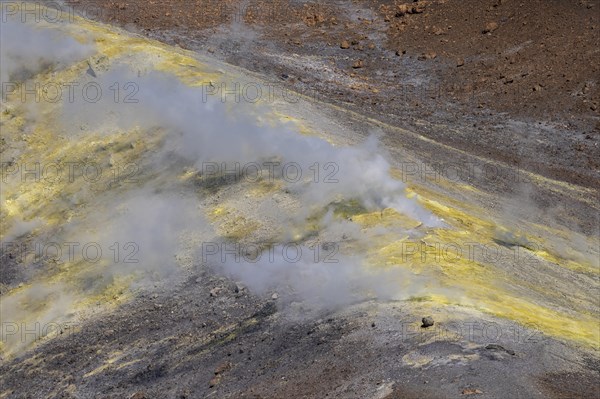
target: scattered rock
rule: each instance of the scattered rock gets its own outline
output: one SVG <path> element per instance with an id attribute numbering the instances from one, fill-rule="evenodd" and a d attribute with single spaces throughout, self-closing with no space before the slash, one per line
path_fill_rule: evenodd
<path id="1" fill-rule="evenodd" d="M 350 43 L 346 40 L 345 40 L 341 42 L 340 47 L 342 49 L 346 49 L 350 48 Z"/>
<path id="2" fill-rule="evenodd" d="M 212 297 L 216 297 L 221 293 L 222 289 L 221 287 L 216 287 L 211 290 L 210 291 L 210 296 Z"/>
<path id="3" fill-rule="evenodd" d="M 278 293 L 273 293 L 271 297 L 271 299 L 276 300 L 280 297 L 279 296 Z"/>
<path id="4" fill-rule="evenodd" d="M 396 56 L 400 56 L 406 54 L 406 50 L 398 50 L 395 52 Z"/>
<path id="5" fill-rule="evenodd" d="M 219 375 L 227 371 L 231 370 L 231 369 L 233 366 L 231 362 L 223 362 L 215 369 L 214 373 L 215 375 Z"/>
<path id="6" fill-rule="evenodd" d="M 317 26 L 315 25 L 322 24 L 326 20 L 324 15 L 321 13 L 312 12 L 309 10 L 307 14 L 304 18 L 304 21 L 307 26 L 312 27 Z"/>
<path id="7" fill-rule="evenodd" d="M 358 60 L 353 63 L 352 68 L 357 69 L 363 68 L 364 66 L 364 62 L 362 60 Z"/>
<path id="8" fill-rule="evenodd" d="M 485 29 L 481 32 L 484 34 L 490 33 L 493 32 L 498 29 L 499 26 L 498 23 L 494 22 L 488 22 L 485 27 Z"/>
<path id="9" fill-rule="evenodd" d="M 411 4 L 404 4 L 398 5 L 398 10 L 396 14 L 396 17 L 401 17 L 405 15 L 406 14 L 419 14 L 424 12 L 425 10 L 425 2 L 422 2 L 418 1 Z"/>
<path id="10" fill-rule="evenodd" d="M 382 382 L 382 383 L 377 389 L 376 395 L 372 398 L 375 399 L 380 399 L 391 398 L 394 393 L 394 389 L 393 389 L 395 384 L 394 382 L 390 382 L 386 383 Z"/>
<path id="11" fill-rule="evenodd" d="M 409 9 L 411 9 L 411 6 L 407 4 L 400 4 L 402 5 L 398 5 L 398 14 L 401 14 L 398 16 L 402 16 L 407 13 L 408 13 Z"/>
<path id="12" fill-rule="evenodd" d="M 438 36 L 446 34 L 446 30 L 440 27 L 436 28 L 434 28 L 432 32 L 434 35 Z"/>
<path id="13" fill-rule="evenodd" d="M 423 328 L 427 328 L 432 326 L 434 325 L 434 321 L 432 317 L 431 316 L 427 316 L 422 318 L 422 323 L 421 327 Z"/>
<path id="14" fill-rule="evenodd" d="M 461 67 L 465 65 L 465 61 L 464 59 L 460 59 L 459 61 L 458 59 L 457 66 L 457 67 Z"/>
<path id="15" fill-rule="evenodd" d="M 435 52 L 431 51 L 420 55 L 418 58 L 420 60 L 429 60 L 434 59 L 438 56 L 437 55 Z"/>
<path id="16" fill-rule="evenodd" d="M 214 387 L 220 383 L 222 379 L 222 375 L 220 374 L 218 374 L 210 380 L 209 385 L 210 388 Z"/>
<path id="17" fill-rule="evenodd" d="M 140 392 L 137 392 L 131 396 L 130 395 L 130 399 L 148 399 L 148 397 L 143 392 L 139 391 Z"/>
<path id="18" fill-rule="evenodd" d="M 479 390 L 480 389 L 467 388 L 465 389 L 463 389 L 462 394 L 464 395 L 468 395 L 483 394 L 483 391 Z"/>
<path id="19" fill-rule="evenodd" d="M 234 289 L 235 293 L 238 293 L 243 291 L 247 288 L 242 283 L 238 282 L 235 283 L 235 287 Z"/>
<path id="20" fill-rule="evenodd" d="M 586 83 L 583 88 L 582 91 L 583 94 L 588 94 L 590 90 L 590 87 L 588 83 Z"/>

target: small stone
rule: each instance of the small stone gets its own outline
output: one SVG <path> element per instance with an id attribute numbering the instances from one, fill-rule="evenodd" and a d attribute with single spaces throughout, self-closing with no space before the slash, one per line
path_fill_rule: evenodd
<path id="1" fill-rule="evenodd" d="M 358 60 L 353 63 L 352 68 L 357 69 L 363 68 L 364 66 L 364 62 L 362 60 Z"/>
<path id="2" fill-rule="evenodd" d="M 422 323 L 421 327 L 423 328 L 427 328 L 432 326 L 434 325 L 434 321 L 432 317 L 431 316 L 427 316 L 422 318 Z"/>
<path id="3" fill-rule="evenodd" d="M 459 61 L 458 59 L 457 66 L 457 67 L 461 67 L 465 65 L 465 61 L 464 59 L 460 59 Z"/>
<path id="4" fill-rule="evenodd" d="M 137 392 L 130 397 L 130 399 L 147 399 L 148 397 L 143 392 L 139 391 L 140 392 Z"/>
<path id="5" fill-rule="evenodd" d="M 420 60 L 428 60 L 435 59 L 437 56 L 438 55 L 434 52 L 431 51 L 420 55 L 418 58 Z"/>
<path id="6" fill-rule="evenodd" d="M 402 16 L 407 13 L 411 10 L 410 6 L 407 4 L 401 4 L 403 5 L 398 5 L 398 12 L 399 16 Z"/>
<path id="7" fill-rule="evenodd" d="M 494 22 L 488 22 L 485 27 L 485 28 L 482 33 L 484 33 L 484 34 L 493 32 L 498 29 L 499 26 L 498 23 Z"/>
<path id="8" fill-rule="evenodd" d="M 215 375 L 218 375 L 230 370 L 232 367 L 233 366 L 232 363 L 228 362 L 224 362 L 217 367 L 214 372 Z"/>
<path id="9" fill-rule="evenodd" d="M 419 14 L 424 12 L 425 8 L 425 2 L 420 2 L 416 1 L 412 3 L 414 4 L 406 4 L 398 5 L 398 10 L 396 14 L 396 17 L 401 17 L 405 15 L 406 14 Z"/>
<path id="10" fill-rule="evenodd" d="M 280 297 L 279 296 L 278 293 L 273 293 L 271 297 L 271 299 L 276 300 Z"/>
<path id="11" fill-rule="evenodd" d="M 222 378 L 222 375 L 220 374 L 218 375 L 217 375 L 210 380 L 209 385 L 210 388 L 214 387 L 220 383 Z"/>
<path id="12" fill-rule="evenodd" d="M 234 288 L 235 293 L 238 293 L 244 291 L 246 287 L 241 283 L 237 282 L 235 284 L 235 290 Z"/>
<path id="13" fill-rule="evenodd" d="M 211 290 L 210 291 L 210 296 L 213 297 L 217 297 L 220 293 L 222 290 L 222 288 L 220 287 L 216 287 Z"/>
<path id="14" fill-rule="evenodd" d="M 483 394 L 483 391 L 479 390 L 480 389 L 467 388 L 465 389 L 463 389 L 462 394 L 464 395 L 468 395 Z"/>
<path id="15" fill-rule="evenodd" d="M 350 48 L 350 44 L 347 40 L 343 40 L 340 45 L 341 50 L 342 49 L 346 49 Z"/>

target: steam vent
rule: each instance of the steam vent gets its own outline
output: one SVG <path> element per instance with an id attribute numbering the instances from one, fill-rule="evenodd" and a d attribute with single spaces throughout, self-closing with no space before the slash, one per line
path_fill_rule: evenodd
<path id="1" fill-rule="evenodd" d="M 251 0 L 92 0 L 29 2 L 1 0 L 0 45 L 1 104 L 0 109 L 0 398 L 134 399 L 205 398 L 349 398 L 364 399 L 497 398 L 600 398 L 600 0 L 528 0 L 333 1 Z"/>

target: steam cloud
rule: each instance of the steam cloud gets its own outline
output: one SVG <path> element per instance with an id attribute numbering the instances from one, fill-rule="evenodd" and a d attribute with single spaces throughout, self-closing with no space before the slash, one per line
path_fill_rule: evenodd
<path id="1" fill-rule="evenodd" d="M 81 43 L 73 38 L 58 30 L 20 22 L 14 15 L 1 22 L 0 49 L 0 78 L 2 83 L 27 80 L 39 73 L 48 70 L 58 70 L 85 59 L 95 53 L 93 44 Z"/>
<path id="2" fill-rule="evenodd" d="M 248 104 L 229 104 L 207 94 L 206 88 L 193 88 L 185 85 L 176 78 L 160 72 L 152 72 L 141 78 L 136 77 L 134 72 L 121 65 L 99 78 L 100 87 L 107 87 L 117 82 L 128 82 L 139 88 L 138 103 L 121 104 L 114 102 L 110 96 L 105 96 L 97 103 L 74 102 L 64 104 L 63 123 L 76 133 L 81 125 L 85 125 L 89 130 L 96 131 L 109 119 L 112 127 L 102 127 L 106 132 L 123 131 L 139 128 L 148 131 L 158 128 L 165 130 L 171 135 L 163 153 L 176 154 L 190 161 L 198 170 L 202 170 L 202 165 L 209 162 L 226 163 L 228 170 L 234 170 L 234 164 L 279 160 L 281 164 L 297 163 L 306 177 L 298 182 L 288 183 L 290 189 L 297 191 L 302 195 L 306 204 L 322 208 L 337 198 L 358 199 L 368 209 L 392 208 L 409 215 L 429 226 L 438 226 L 442 223 L 413 200 L 408 199 L 403 195 L 404 184 L 390 176 L 391 165 L 380 153 L 376 138 L 372 137 L 360 146 L 350 147 L 336 147 L 322 138 L 302 136 L 294 125 L 282 123 L 274 125 L 259 122 L 257 116 L 268 111 Z M 336 174 L 335 182 L 315 184 L 307 174 L 311 165 L 334 165 L 340 172 Z"/>
<path id="3" fill-rule="evenodd" d="M 181 160 L 201 171 L 205 162 L 226 163 L 228 170 L 235 170 L 234 165 L 277 160 L 282 164 L 297 163 L 305 174 L 312 165 L 334 164 L 338 170 L 333 183 L 314 182 L 312 174 L 295 183 L 285 182 L 289 191 L 298 196 L 301 208 L 298 214 L 277 222 L 285 224 L 308 217 L 315 212 L 327 209 L 330 204 L 339 199 L 358 200 L 363 207 L 369 210 L 392 208 L 428 226 L 439 226 L 442 222 L 404 194 L 404 185 L 390 176 L 391 164 L 382 156 L 375 135 L 359 146 L 337 147 L 322 138 L 301 135 L 293 124 L 260 122 L 260 116 L 267 115 L 268 109 L 255 105 L 221 102 L 219 98 L 206 95 L 205 87 L 190 87 L 166 73 L 152 72 L 139 78 L 135 72 L 122 65 L 113 68 L 98 79 L 100 86 L 106 87 L 116 82 L 128 82 L 139 88 L 135 103 L 119 104 L 106 97 L 94 104 L 79 102 L 64 104 L 63 123 L 75 136 L 82 135 L 80 125 L 91 131 L 117 132 L 139 129 L 154 135 L 158 131 L 165 133 L 167 138 L 153 162 L 167 168 Z M 407 272 L 367 269 L 361 257 L 345 255 L 337 264 L 332 265 L 303 258 L 300 262 L 291 264 L 281 257 L 259 262 L 216 262 L 224 272 L 249 284 L 251 288 L 262 292 L 284 286 L 298 297 L 328 306 L 340 304 L 370 296 L 397 297 L 403 286 L 402 296 L 415 290 L 405 286 L 408 281 L 416 282 Z M 368 241 L 372 238 L 360 232 L 358 225 L 350 222 L 340 223 L 332 218 L 331 213 L 321 221 L 324 228 L 346 229 L 345 235 L 352 235 L 359 240 Z M 278 214 L 274 211 L 268 216 L 276 218 Z"/>
<path id="4" fill-rule="evenodd" d="M 139 264 L 100 267 L 83 273 L 88 292 L 110 282 L 113 277 L 131 272 L 148 272 L 164 276 L 177 269 L 176 255 L 181 253 L 187 234 L 206 235 L 210 225 L 203 219 L 198 194 L 177 184 L 183 165 L 194 167 L 200 172 L 206 162 L 225 163 L 229 165 L 268 161 L 299 164 L 304 173 L 314 164 L 334 164 L 338 169 L 335 183 L 312 182 L 312 176 L 305 176 L 297 182 L 284 182 L 302 206 L 298 214 L 282 220 L 281 213 L 272 212 L 275 222 L 284 225 L 326 209 L 335 200 L 357 200 L 365 209 L 376 210 L 391 207 L 429 226 L 440 225 L 439 220 L 404 195 L 404 185 L 390 176 L 390 164 L 382 154 L 374 137 L 355 147 L 336 147 L 322 138 L 302 136 L 294 124 L 264 121 L 269 110 L 258 105 L 223 103 L 217 98 L 206 95 L 205 87 L 189 87 L 172 75 L 161 72 L 139 73 L 138 68 L 113 63 L 96 70 L 94 75 L 82 74 L 80 83 L 94 82 L 105 91 L 98 102 L 63 100 L 57 122 L 39 109 L 34 120 L 46 122 L 75 141 L 90 139 L 99 135 L 122 135 L 133 130 L 141 131 L 149 139 L 164 135 L 161 147 L 143 155 L 145 165 L 155 173 L 165 173 L 160 179 L 142 181 L 138 186 L 108 188 L 103 192 L 82 191 L 83 200 L 87 202 L 85 215 L 61 226 L 60 238 L 64 240 L 96 241 L 105 249 L 116 242 L 122 245 L 132 242 L 139 246 Z M 372 296 L 394 297 L 401 288 L 409 292 L 407 281 L 414 281 L 405 272 L 368 269 L 362 257 L 343 254 L 336 264 L 315 263 L 306 258 L 293 265 L 278 257 L 274 261 L 238 264 L 225 262 L 216 266 L 225 273 L 242 280 L 259 293 L 285 286 L 296 296 L 319 306 L 337 305 Z M 2 79 L 27 79 L 52 68 L 62 68 L 91 56 L 95 52 L 92 45 L 80 43 L 60 31 L 11 22 L 2 25 Z M 323 220 L 324 229 L 344 234 L 358 240 L 369 240 L 355 223 L 333 220 L 330 211 Z M 110 90 L 117 82 L 134 102 L 117 101 Z M 79 293 L 67 292 L 58 303 L 69 307 L 77 302 Z M 24 233 L 28 222 L 19 222 L 12 233 L 2 232 L 4 237 Z M 24 297 L 32 294 L 33 286 L 18 294 Z M 57 310 L 54 306 L 47 320 L 53 320 Z M 36 113 L 35 104 L 28 104 L 28 111 Z M 27 311 L 14 308 L 13 313 Z"/>

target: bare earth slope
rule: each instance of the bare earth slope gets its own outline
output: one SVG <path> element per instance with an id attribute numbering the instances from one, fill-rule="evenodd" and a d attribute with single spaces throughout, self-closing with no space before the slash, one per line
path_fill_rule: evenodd
<path id="1" fill-rule="evenodd" d="M 71 3 L 86 14 L 186 48 L 206 51 L 231 63 L 264 73 L 276 82 L 284 82 L 297 90 L 326 99 L 415 130 L 438 141 L 550 177 L 590 187 L 599 188 L 600 94 L 598 57 L 600 45 L 600 2 L 596 0 L 537 0 L 531 1 L 503 0 L 361 1 L 212 1 L 113 1 L 80 0 Z M 419 120 L 451 126 L 455 129 L 430 129 L 414 124 Z"/>

